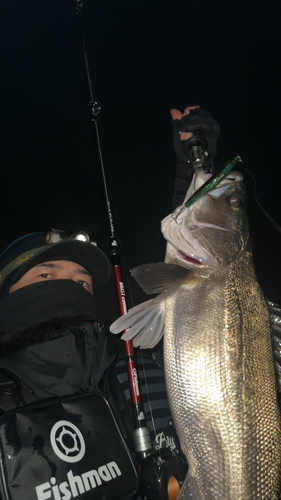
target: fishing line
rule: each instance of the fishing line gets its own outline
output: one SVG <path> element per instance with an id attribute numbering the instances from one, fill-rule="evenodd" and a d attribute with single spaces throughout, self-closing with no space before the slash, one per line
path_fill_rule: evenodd
<path id="1" fill-rule="evenodd" d="M 278 232 L 281 232 L 281 227 L 275 220 L 263 207 L 259 201 L 258 197 L 257 196 L 257 184 L 254 176 L 250 171 L 246 169 L 244 165 L 243 164 L 243 169 L 246 173 L 250 175 L 252 179 L 254 184 L 254 188 L 253 193 L 254 193 L 254 197 L 258 206 L 265 216 L 270 222 L 273 226 Z"/>

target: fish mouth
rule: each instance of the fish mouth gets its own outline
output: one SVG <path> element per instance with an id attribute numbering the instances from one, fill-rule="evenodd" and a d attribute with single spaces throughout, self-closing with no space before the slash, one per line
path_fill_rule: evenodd
<path id="1" fill-rule="evenodd" d="M 189 256 L 181 251 L 178 250 L 178 252 L 180 255 L 184 260 L 185 261 L 190 264 L 202 267 L 203 266 L 202 262 L 199 261 Z"/>

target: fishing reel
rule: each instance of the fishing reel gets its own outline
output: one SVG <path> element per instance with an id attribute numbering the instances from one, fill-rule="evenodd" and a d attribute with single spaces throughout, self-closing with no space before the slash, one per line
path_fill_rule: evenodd
<path id="1" fill-rule="evenodd" d="M 174 451 L 169 448 L 163 448 L 159 450 L 156 450 L 144 459 L 141 464 L 140 475 L 140 489 L 142 500 L 176 500 L 187 473 L 188 466 L 185 458 L 182 453 L 178 451 Z"/>
<path id="2" fill-rule="evenodd" d="M 218 123 L 208 112 L 201 108 L 191 109 L 189 114 L 184 116 L 181 120 L 173 120 L 174 136 L 174 147 L 178 157 L 179 162 L 178 165 L 182 167 L 180 170 L 194 170 L 203 166 L 205 172 L 214 172 L 214 158 L 216 155 L 216 145 L 220 132 L 220 127 Z M 194 134 L 189 140 L 180 140 L 180 132 L 186 132 Z M 183 175 L 178 176 L 183 177 Z"/>
<path id="3" fill-rule="evenodd" d="M 182 146 L 184 151 L 186 155 L 191 161 L 193 170 L 198 168 L 203 167 L 205 172 L 206 173 L 212 170 L 212 167 L 209 160 L 209 154 L 207 150 L 208 144 L 205 136 L 198 133 L 186 141 L 181 141 L 183 142 Z"/>

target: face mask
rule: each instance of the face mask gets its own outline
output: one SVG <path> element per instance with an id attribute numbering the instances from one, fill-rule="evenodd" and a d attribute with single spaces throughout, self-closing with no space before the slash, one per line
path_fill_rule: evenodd
<path id="1" fill-rule="evenodd" d="M 52 280 L 45 282 L 41 282 L 29 285 L 14 292 L 0 300 L 0 331 L 10 331 L 21 330 L 57 318 L 66 318 L 78 316 L 83 316 L 92 318 L 96 318 L 96 300 L 94 296 L 77 283 L 71 280 Z"/>

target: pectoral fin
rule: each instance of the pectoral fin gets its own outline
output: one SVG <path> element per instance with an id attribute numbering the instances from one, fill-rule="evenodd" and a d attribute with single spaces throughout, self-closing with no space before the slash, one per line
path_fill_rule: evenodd
<path id="1" fill-rule="evenodd" d="M 164 331 L 165 309 L 165 301 L 158 298 L 150 300 L 132 308 L 129 312 L 119 318 L 111 325 L 110 330 L 112 333 L 116 334 L 128 329 L 121 337 L 124 340 L 133 340 L 134 347 L 148 348 L 152 348 L 159 342 L 163 335 Z"/>
<path id="2" fill-rule="evenodd" d="M 165 292 L 166 293 L 172 289 L 179 286 L 187 277 L 190 271 L 180 266 L 163 262 L 159 263 L 155 263 L 145 264 L 132 269 L 131 274 L 147 294 L 156 294 Z"/>
<path id="3" fill-rule="evenodd" d="M 147 264 L 134 268 L 131 273 L 147 294 L 161 293 L 159 296 L 132 308 L 129 312 L 122 316 L 113 323 L 110 328 L 111 332 L 115 334 L 128 329 L 122 336 L 122 340 L 132 340 L 135 347 L 148 348 L 152 348 L 159 342 L 162 337 L 164 332 L 165 310 L 165 301 L 168 296 L 192 275 L 190 271 L 174 264 L 159 263 Z"/>

